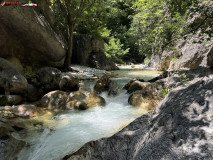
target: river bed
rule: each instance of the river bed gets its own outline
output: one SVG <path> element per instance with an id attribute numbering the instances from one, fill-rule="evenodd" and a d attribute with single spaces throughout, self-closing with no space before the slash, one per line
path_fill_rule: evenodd
<path id="1" fill-rule="evenodd" d="M 86 143 L 92 140 L 96 140 L 105 137 L 111 136 L 118 131 L 143 114 L 148 112 L 139 108 L 135 108 L 128 104 L 128 97 L 130 96 L 123 91 L 119 95 L 114 97 L 110 96 L 105 92 L 101 95 L 106 101 L 106 107 L 98 107 L 84 111 L 69 111 L 65 113 L 60 114 L 52 118 L 55 124 L 52 130 L 46 128 L 38 137 L 32 137 L 29 143 L 28 147 L 25 147 L 18 156 L 18 160 L 57 160 L 61 159 L 66 155 L 77 150 Z M 131 79 L 135 76 L 135 78 L 144 78 L 147 80 L 159 75 L 156 71 L 131 70 L 126 70 L 116 71 L 117 76 L 112 79 L 115 83 L 120 89 Z M 94 82 L 84 84 L 86 88 L 90 88 L 90 91 L 93 88 Z M 133 74 L 133 77 L 128 75 L 132 73 L 136 72 L 137 74 Z"/>

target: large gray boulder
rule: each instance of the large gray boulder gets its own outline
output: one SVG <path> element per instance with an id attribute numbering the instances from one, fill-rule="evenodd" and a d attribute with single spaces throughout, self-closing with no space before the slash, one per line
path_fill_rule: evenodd
<path id="1" fill-rule="evenodd" d="M 145 159 L 150 160 L 165 160 L 202 159 L 213 159 L 212 131 L 213 123 L 212 119 L 213 115 L 213 74 L 208 77 L 197 79 L 190 85 L 187 87 L 180 87 L 170 92 L 160 104 L 154 112 L 140 117 L 125 128 L 110 138 L 103 138 L 99 140 L 88 143 L 76 152 L 65 157 L 64 160 L 68 159 L 71 160 L 77 159 L 86 160 L 100 160 L 104 159 L 123 160 L 125 159 L 130 160 L 141 160 Z"/>
<path id="2" fill-rule="evenodd" d="M 183 68 L 187 68 L 194 69 L 201 65 L 201 64 L 203 60 L 206 55 L 207 50 L 204 46 L 203 44 L 197 43 L 195 44 L 186 45 L 182 50 L 183 58 L 182 56 L 181 63 L 181 67 Z"/>
<path id="3" fill-rule="evenodd" d="M 53 14 L 50 9 L 47 0 L 37 1 L 38 6 L 34 8 L 25 8 L 20 5 L 10 5 L 6 7 L 1 7 L 0 14 L 1 15 L 0 32 L 1 41 L 0 46 L 0 57 L 4 57 L 6 58 L 11 56 L 15 56 L 19 58 L 23 62 L 30 64 L 34 63 L 51 64 L 60 64 L 65 56 L 65 52 L 66 44 L 63 38 L 60 33 L 55 31 L 54 26 L 56 26 L 56 22 L 54 18 Z M 28 3 L 28 0 L 20 0 L 21 3 Z"/>

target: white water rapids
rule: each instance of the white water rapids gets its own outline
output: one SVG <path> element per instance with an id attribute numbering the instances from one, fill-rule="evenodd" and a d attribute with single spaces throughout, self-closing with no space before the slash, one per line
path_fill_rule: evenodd
<path id="1" fill-rule="evenodd" d="M 142 111 L 137 108 L 135 108 L 128 104 L 128 99 L 129 95 L 122 92 L 119 96 L 113 97 L 108 97 L 106 92 L 101 95 L 106 101 L 106 107 L 98 107 L 85 111 L 71 111 L 54 117 L 54 121 L 57 121 L 53 131 L 46 129 L 43 131 L 39 137 L 32 137 L 32 141 L 29 146 L 22 150 L 18 157 L 18 160 L 57 160 L 61 159 L 69 153 L 76 151 L 86 143 L 92 140 L 96 140 L 104 137 L 108 137 L 112 135 L 139 116 L 147 111 Z M 125 83 L 119 82 L 124 84 L 129 81 L 128 78 Z"/>
<path id="2" fill-rule="evenodd" d="M 62 158 L 71 151 L 75 151 L 87 142 L 101 138 L 110 136 L 119 130 L 125 123 L 129 123 L 135 119 L 137 114 L 137 110 L 128 104 L 128 95 L 122 93 L 117 97 L 111 98 L 107 98 L 107 96 L 103 96 L 108 104 L 104 107 L 97 107 L 93 109 L 86 111 L 76 112 L 67 114 L 63 114 L 56 117 L 59 121 L 63 121 L 62 125 L 61 127 L 56 128 L 56 130 L 51 132 L 46 128 L 39 139 L 33 145 L 28 148 L 23 150 L 19 156 L 19 160 L 57 160 Z"/>

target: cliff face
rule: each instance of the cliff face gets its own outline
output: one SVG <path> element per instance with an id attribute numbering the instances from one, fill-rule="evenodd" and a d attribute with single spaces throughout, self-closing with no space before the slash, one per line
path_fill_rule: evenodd
<path id="1" fill-rule="evenodd" d="M 162 53 L 155 55 L 152 56 L 150 62 L 149 67 L 154 68 L 158 70 L 169 70 L 188 69 L 195 69 L 199 67 L 199 66 L 208 67 L 212 67 L 213 65 L 213 39 L 209 40 L 208 41 L 205 37 L 201 37 L 197 36 L 200 34 L 197 34 L 192 37 L 187 39 L 188 40 L 183 40 L 179 41 L 175 47 L 171 50 L 166 50 Z"/>
<path id="2" fill-rule="evenodd" d="M 213 31 L 212 26 L 213 21 L 212 17 L 213 13 L 213 2 L 211 1 L 202 2 L 204 3 L 199 4 L 203 11 L 198 11 L 197 14 L 194 14 L 193 17 L 188 19 L 186 25 L 187 34 L 185 35 L 178 41 L 172 46 L 168 46 L 169 49 L 165 50 L 161 53 L 152 56 L 151 61 L 148 67 L 154 68 L 160 70 L 176 70 L 185 68 L 188 69 L 195 69 L 200 66 L 209 67 L 213 67 L 213 39 L 212 35 Z"/>
<path id="3" fill-rule="evenodd" d="M 104 41 L 102 40 L 92 38 L 88 35 L 82 35 L 76 34 L 78 35 L 74 35 L 74 40 L 73 51 L 72 62 L 70 63 L 78 64 L 91 67 L 94 68 L 108 70 L 115 70 L 119 68 L 112 62 L 112 61 L 108 59 L 104 53 Z"/>
<path id="4" fill-rule="evenodd" d="M 85 145 L 79 150 L 71 155 L 67 155 L 64 159 L 73 160 L 79 159 L 84 160 L 104 160 L 102 159 L 111 160 L 141 160 L 145 159 L 152 160 L 169 160 L 173 159 L 177 160 L 188 159 L 212 159 L 213 156 L 212 151 L 213 150 L 212 131 L 213 124 L 212 120 L 213 112 L 212 113 L 213 105 L 213 95 L 212 91 L 213 87 L 213 73 L 204 78 L 198 78 L 193 81 L 192 84 L 186 87 L 179 87 L 170 92 L 159 105 L 154 112 L 142 116 L 134 121 L 120 132 L 109 138 L 104 138 L 96 141 L 90 142 Z"/>

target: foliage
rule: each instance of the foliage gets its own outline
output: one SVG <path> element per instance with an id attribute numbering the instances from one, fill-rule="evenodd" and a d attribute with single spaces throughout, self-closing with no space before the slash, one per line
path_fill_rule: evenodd
<path id="1" fill-rule="evenodd" d="M 205 34 L 209 36 L 208 42 L 213 33 L 212 25 L 213 25 L 212 19 L 213 15 L 212 6 L 212 0 L 130 0 L 93 0 L 89 1 L 83 0 L 51 0 L 51 7 L 54 12 L 58 22 L 57 28 L 62 31 L 66 35 L 68 40 L 70 39 L 68 30 L 71 30 L 70 26 L 74 24 L 73 33 L 88 34 L 96 38 L 104 39 L 106 42 L 106 55 L 116 61 L 120 61 L 121 62 L 133 59 L 141 63 L 145 56 L 150 58 L 152 54 L 162 53 L 166 49 L 171 49 L 175 42 L 186 35 L 186 34 L 196 32 L 199 28 Z M 84 10 L 80 9 L 82 3 L 85 4 Z M 179 51 L 177 51 L 177 56 L 173 58 L 179 58 Z M 68 16 L 68 12 L 72 13 Z M 72 10 L 68 9 L 71 7 Z M 72 18 L 67 18 L 71 16 Z"/>
<path id="2" fill-rule="evenodd" d="M 156 54 L 163 51 L 166 47 L 179 39 L 184 32 L 184 28 L 185 20 L 184 14 L 186 11 L 187 6 L 185 2 L 179 5 L 181 5 L 181 7 L 177 5 L 177 1 L 159 0 L 137 0 L 137 3 L 133 6 L 138 10 L 138 14 L 134 16 L 132 27 L 135 32 L 135 34 L 138 34 L 140 39 L 139 43 L 139 47 L 140 53 L 149 56 L 152 54 Z"/>
<path id="3" fill-rule="evenodd" d="M 189 77 L 188 79 L 185 73 L 184 73 L 181 75 L 183 79 L 182 81 L 184 85 L 188 85 L 189 83 Z"/>
<path id="4" fill-rule="evenodd" d="M 151 60 L 149 57 L 146 57 L 144 61 L 145 64 L 149 64 Z"/>
<path id="5" fill-rule="evenodd" d="M 111 37 L 108 44 L 105 44 L 105 52 L 108 58 L 112 59 L 113 60 L 118 63 L 125 63 L 122 60 L 122 56 L 123 56 L 128 53 L 129 49 L 130 48 L 126 49 L 121 48 L 123 47 L 123 44 L 121 44 L 120 40 L 113 37 Z"/>
<path id="6" fill-rule="evenodd" d="M 163 88 L 161 92 L 162 96 L 165 97 L 170 91 L 170 89 L 168 88 Z"/>

